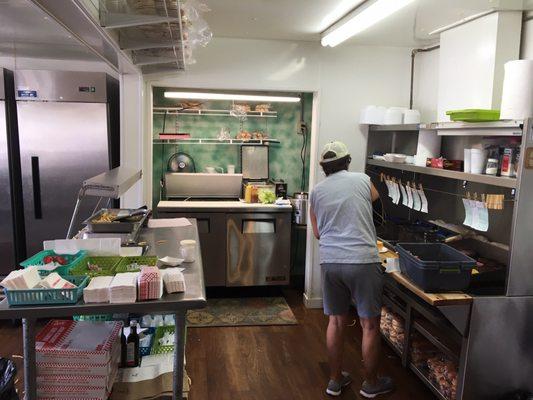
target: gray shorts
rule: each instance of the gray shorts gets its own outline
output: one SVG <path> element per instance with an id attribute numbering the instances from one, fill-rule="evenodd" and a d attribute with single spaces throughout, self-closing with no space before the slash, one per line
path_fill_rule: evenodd
<path id="1" fill-rule="evenodd" d="M 369 264 L 321 264 L 322 274 L 323 298 L 324 313 L 327 315 L 344 315 L 348 313 L 351 303 L 355 303 L 359 317 L 364 318 L 370 318 L 379 316 L 381 312 L 382 302 L 383 280 L 383 272 L 379 263 L 373 263 Z"/>

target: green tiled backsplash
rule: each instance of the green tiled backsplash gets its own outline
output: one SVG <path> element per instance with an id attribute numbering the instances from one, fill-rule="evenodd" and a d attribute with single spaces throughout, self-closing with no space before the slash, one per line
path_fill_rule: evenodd
<path id="1" fill-rule="evenodd" d="M 249 132 L 260 131 L 267 133 L 270 138 L 279 140 L 281 144 L 270 144 L 270 178 L 286 180 L 288 187 L 288 194 L 300 191 L 302 168 L 300 156 L 303 141 L 302 136 L 297 134 L 300 121 L 300 103 L 272 103 L 272 110 L 277 112 L 277 118 L 257 118 L 249 117 L 243 124 L 243 129 Z M 240 146 L 234 145 L 188 144 L 154 144 L 153 153 L 153 203 L 155 207 L 160 198 L 161 190 L 160 181 L 166 170 L 168 160 L 175 152 L 184 152 L 190 155 L 195 163 L 197 172 L 203 172 L 206 166 L 221 167 L 227 170 L 227 165 L 232 164 L 236 166 L 236 171 L 240 173 Z M 164 115 L 154 114 L 153 119 L 153 132 L 156 139 L 160 132 L 175 133 L 177 128 L 180 133 L 190 133 L 192 138 L 216 138 L 221 128 L 225 127 L 229 129 L 232 138 L 240 131 L 240 121 L 234 117 L 222 116 L 208 116 L 180 115 L 176 121 L 176 115 L 168 115 L 165 120 Z M 154 88 L 154 106 L 176 106 L 177 100 L 163 98 L 164 88 Z M 304 94 L 305 121 L 310 129 L 311 125 L 312 101 L 312 93 Z M 231 102 L 215 101 L 203 104 L 203 108 L 218 109 L 230 109 Z M 309 153 L 310 131 L 308 137 L 306 172 L 306 192 L 308 187 L 309 167 Z"/>

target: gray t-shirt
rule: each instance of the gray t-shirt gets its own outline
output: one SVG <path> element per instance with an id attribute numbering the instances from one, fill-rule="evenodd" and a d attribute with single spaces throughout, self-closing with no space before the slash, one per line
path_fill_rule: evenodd
<path id="1" fill-rule="evenodd" d="M 311 193 L 310 204 L 316 216 L 319 234 L 320 263 L 358 264 L 380 262 L 376 245 L 376 234 L 372 215 L 371 180 L 366 174 L 341 171 L 327 176 L 326 179 L 315 186 Z"/>

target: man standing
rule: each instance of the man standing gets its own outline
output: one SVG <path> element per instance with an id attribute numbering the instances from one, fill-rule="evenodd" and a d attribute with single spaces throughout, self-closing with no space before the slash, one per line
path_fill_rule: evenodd
<path id="1" fill-rule="evenodd" d="M 363 332 L 362 350 L 365 372 L 365 380 L 360 391 L 361 396 L 372 398 L 391 391 L 393 387 L 392 380 L 388 377 L 377 377 L 377 368 L 381 341 L 379 330 L 382 299 L 383 278 L 376 243 L 376 235 L 372 215 L 372 202 L 380 197 L 367 174 L 347 172 L 351 159 L 347 147 L 343 143 L 336 141 L 327 144 L 322 153 L 320 163 L 327 177 L 312 190 L 310 200 L 310 216 L 314 234 L 319 241 L 320 259 L 322 274 L 324 312 L 330 318 L 327 330 L 327 346 L 330 368 L 330 380 L 325 393 L 334 396 L 339 396 L 344 388 L 353 381 L 347 372 L 342 371 L 344 332 L 349 319 L 349 311 L 351 303 L 355 303 Z"/>

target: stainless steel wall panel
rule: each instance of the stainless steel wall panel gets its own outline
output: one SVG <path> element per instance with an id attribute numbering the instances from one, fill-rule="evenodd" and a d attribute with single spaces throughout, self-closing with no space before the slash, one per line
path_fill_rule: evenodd
<path id="1" fill-rule="evenodd" d="M 65 237 L 78 192 L 84 180 L 109 170 L 106 104 L 62 103 L 40 103 L 18 102 L 19 128 L 23 182 L 25 220 L 28 251 L 30 255 L 42 249 L 42 241 L 50 239 L 56 239 Z M 42 214 L 41 218 L 36 212 L 35 191 L 39 189 L 35 178 L 35 160 L 32 168 L 32 157 L 38 159 Z M 87 198 L 81 205 L 80 216 L 88 216 L 93 210 L 96 198 Z"/>
<path id="2" fill-rule="evenodd" d="M 30 101 L 80 102 L 93 103 L 107 103 L 106 73 L 90 72 L 54 71 L 34 70 L 17 70 L 15 73 L 15 93 L 17 100 Z"/>
<path id="3" fill-rule="evenodd" d="M 476 297 L 473 303 L 464 379 L 462 400 L 495 399 L 502 399 L 504 394 L 520 389 L 533 392 L 533 342 L 532 338 L 533 328 L 533 297 Z"/>
<path id="4" fill-rule="evenodd" d="M 527 160 L 527 154 L 533 152 L 533 119 L 528 119 L 525 124 L 522 141 L 520 159 L 520 165 L 518 173 L 518 182 L 511 235 L 511 249 L 510 264 L 507 287 L 507 296 L 533 296 L 533 265 L 531 249 L 533 234 L 533 165 L 529 167 L 530 161 Z"/>

